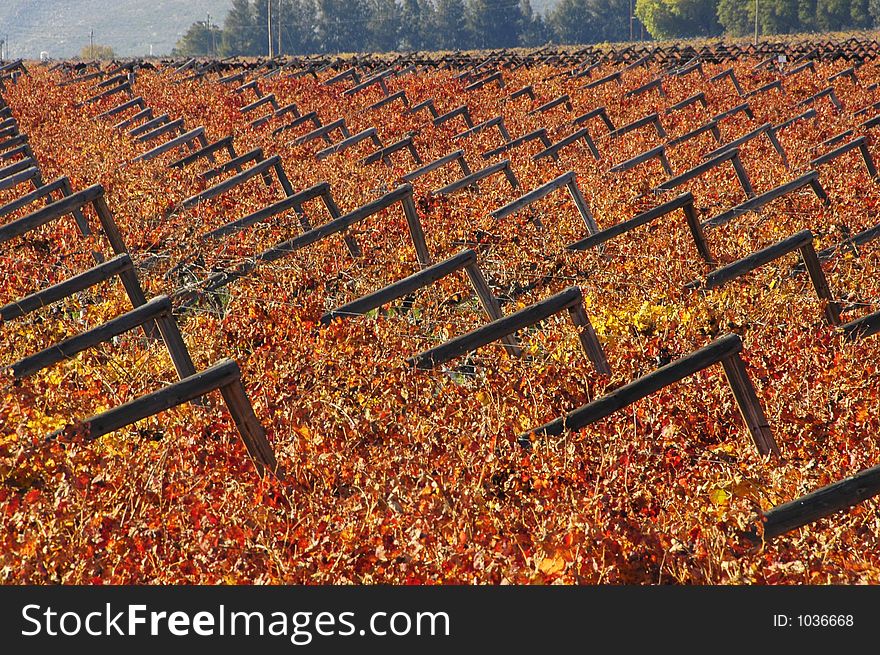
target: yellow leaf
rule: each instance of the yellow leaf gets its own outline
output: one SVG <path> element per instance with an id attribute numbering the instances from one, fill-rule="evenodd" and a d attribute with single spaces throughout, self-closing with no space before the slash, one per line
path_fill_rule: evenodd
<path id="1" fill-rule="evenodd" d="M 565 569 L 565 559 L 558 554 L 553 555 L 555 556 L 543 558 L 539 566 L 540 572 L 546 575 L 553 575 L 559 573 Z"/>
<path id="2" fill-rule="evenodd" d="M 729 493 L 723 489 L 718 488 L 713 490 L 709 494 L 709 499 L 714 505 L 719 506 L 726 505 L 730 497 Z"/>

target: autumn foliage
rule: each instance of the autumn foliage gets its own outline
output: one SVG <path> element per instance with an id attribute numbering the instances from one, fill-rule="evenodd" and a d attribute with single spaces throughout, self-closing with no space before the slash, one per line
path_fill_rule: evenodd
<path id="1" fill-rule="evenodd" d="M 42 435 L 175 380 L 167 353 L 135 331 L 20 382 L 0 379 L 0 578 L 4 583 L 445 583 L 806 584 L 880 582 L 880 521 L 876 498 L 756 548 L 741 538 L 762 511 L 880 462 L 880 337 L 850 341 L 823 321 L 822 306 L 793 253 L 719 289 L 701 293 L 683 287 L 714 268 L 699 258 L 683 216 L 671 215 L 585 252 L 566 252 L 565 246 L 587 235 L 577 209 L 562 189 L 507 219 L 494 220 L 489 212 L 571 169 L 601 229 L 690 190 L 703 221 L 745 200 L 731 166 L 721 166 L 664 195 L 650 191 L 669 177 L 655 159 L 619 174 L 609 168 L 664 142 L 650 126 L 613 139 L 599 119 L 587 123 L 602 157 L 597 161 L 582 141 L 563 149 L 558 160 L 531 158 L 545 146 L 535 140 L 485 161 L 480 155 L 504 143 L 497 129 L 453 140 L 466 126 L 457 119 L 435 128 L 427 111 L 409 113 L 399 102 L 366 111 L 383 93 L 378 86 L 344 97 L 348 83 L 324 85 L 321 77 L 280 75 L 259 80 L 260 89 L 329 121 L 344 117 L 352 134 L 374 126 L 385 145 L 410 135 L 424 163 L 462 148 L 472 170 L 508 157 L 522 188 L 514 191 L 501 174 L 479 182 L 479 188 L 441 197 L 430 193 L 462 176 L 456 164 L 444 167 L 413 182 L 419 215 L 435 262 L 471 246 L 506 314 L 576 283 L 613 371 L 611 377 L 596 374 L 565 315 L 520 333 L 528 357 L 511 359 L 497 343 L 431 372 L 410 370 L 404 359 L 487 321 L 463 273 L 449 276 L 384 311 L 320 326 L 321 314 L 419 270 L 403 213 L 394 207 L 353 228 L 364 257 L 352 259 L 338 234 L 266 265 L 183 311 L 176 317 L 199 370 L 227 356 L 238 361 L 253 408 L 275 446 L 279 475 L 259 478 L 217 393 L 206 406 L 184 405 L 87 444 L 74 434 L 46 443 Z M 168 169 L 183 152 L 132 164 L 147 147 L 95 116 L 121 102 L 120 96 L 78 108 L 76 103 L 96 93 L 90 82 L 62 87 L 63 73 L 34 65 L 2 94 L 30 141 L 46 181 L 66 174 L 75 191 L 100 182 L 150 297 L 189 285 L 300 232 L 293 211 L 219 240 L 201 241 L 199 235 L 284 197 L 280 186 L 255 179 L 195 208 L 175 212 L 175 204 L 211 185 L 198 177 L 211 163 Z M 744 101 L 727 82 L 706 81 L 729 63 L 703 65 L 707 75 L 664 76 L 664 93 L 625 94 L 664 72 L 656 65 L 626 70 L 621 81 L 590 88 L 547 65 L 503 71 L 505 85 L 466 91 L 454 72 L 437 69 L 386 78 L 389 92 L 404 90 L 412 103 L 433 98 L 440 114 L 466 103 L 476 124 L 501 114 L 513 138 L 544 127 L 554 143 L 575 131 L 571 118 L 602 105 L 618 127 L 656 111 L 671 140 Z M 213 78 L 181 82 L 171 68 L 139 71 L 133 89 L 156 111 L 204 128 L 210 141 L 232 134 L 239 154 L 257 147 L 279 156 L 296 191 L 326 180 L 343 213 L 400 186 L 402 175 L 417 167 L 403 150 L 389 164 L 360 162 L 376 148 L 368 141 L 318 161 L 313 154 L 327 143 L 290 144 L 308 125 L 272 137 L 282 118 L 255 129 L 238 109 L 255 98 Z M 877 223 L 880 187 L 853 151 L 819 168 L 829 206 L 805 188 L 705 233 L 717 264 L 728 263 L 807 228 L 823 249 Z M 745 365 L 784 456 L 770 459 L 757 455 L 720 368 L 706 369 L 580 431 L 519 447 L 516 436 L 731 332 L 743 336 Z M 843 110 L 819 98 L 816 118 L 797 121 L 779 133 L 790 170 L 765 138 L 750 140 L 739 153 L 757 194 L 776 187 L 811 169 L 810 160 L 828 150 L 821 142 L 849 128 L 868 135 L 871 153 L 880 154 L 854 111 L 877 102 L 880 68 L 870 62 L 832 83 Z M 86 269 L 103 238 L 83 239 L 66 219 L 3 245 L 0 255 L 0 306 Z M 121 285 L 108 283 L 0 328 L 4 366 L 131 308 Z M 846 63 L 817 61 L 814 70 L 787 77 L 744 60 L 731 63 L 746 91 L 781 78 L 785 87 L 748 98 L 755 119 L 739 113 L 718 123 L 725 143 L 767 122 L 776 125 L 806 111 L 798 102 L 822 90 Z M 875 241 L 822 263 L 846 321 L 880 309 L 880 249 Z M 666 149 L 677 174 L 720 145 L 708 133 Z M 573 104 L 530 115 L 529 110 L 566 93 Z M 708 101 L 666 114 L 666 108 L 700 91 Z M 316 202 L 305 205 L 313 226 L 330 220 Z M 507 99 L 508 93 L 531 83 L 538 97 Z M 0 205 L 30 190 L 23 185 L 0 192 Z M 610 63 L 593 71 L 592 80 L 624 67 Z"/>

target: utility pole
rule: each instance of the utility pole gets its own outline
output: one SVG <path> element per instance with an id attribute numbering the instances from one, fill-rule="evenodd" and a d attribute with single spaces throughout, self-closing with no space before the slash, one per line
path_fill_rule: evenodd
<path id="1" fill-rule="evenodd" d="M 268 43 L 268 56 L 270 59 L 273 58 L 273 39 L 272 28 L 271 5 L 271 0 L 267 0 L 267 21 Z"/>
<path id="2" fill-rule="evenodd" d="M 208 32 L 208 38 L 206 44 L 207 49 L 209 50 L 208 54 L 211 56 L 215 55 L 216 51 L 215 34 L 211 24 L 211 17 L 209 12 L 207 15 L 207 20 L 206 24 Z"/>
<path id="3" fill-rule="evenodd" d="M 755 12 L 754 35 L 754 45 L 757 46 L 758 42 L 758 0 L 755 0 Z"/>
<path id="4" fill-rule="evenodd" d="M 90 31 L 90 40 L 89 55 L 89 59 L 94 59 L 94 31 L 92 28 Z"/>
<path id="5" fill-rule="evenodd" d="M 629 0 L 629 33 L 630 37 L 629 39 L 631 43 L 633 40 L 633 0 Z"/>
<path id="6" fill-rule="evenodd" d="M 282 52 L 282 14 L 283 0 L 278 0 L 278 10 L 276 19 L 278 36 L 277 55 L 281 56 Z"/>

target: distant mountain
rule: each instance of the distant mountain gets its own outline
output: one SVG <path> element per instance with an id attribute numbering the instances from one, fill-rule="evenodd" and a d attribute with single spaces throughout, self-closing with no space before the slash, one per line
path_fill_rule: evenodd
<path id="1" fill-rule="evenodd" d="M 232 0 L 44 0 L 0 0 L 0 39 L 9 39 L 11 58 L 38 58 L 41 51 L 47 52 L 51 58 L 75 57 L 89 42 L 89 33 L 93 28 L 95 45 L 110 45 L 119 56 L 142 56 L 150 54 L 151 44 L 154 55 L 167 55 L 193 22 L 206 19 L 209 12 L 212 21 L 221 27 Z"/>

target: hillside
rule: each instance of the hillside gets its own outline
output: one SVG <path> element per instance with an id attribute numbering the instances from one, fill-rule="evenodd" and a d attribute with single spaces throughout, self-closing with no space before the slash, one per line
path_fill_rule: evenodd
<path id="1" fill-rule="evenodd" d="M 0 38 L 9 38 L 11 57 L 37 58 L 42 50 L 56 58 L 76 55 L 89 41 L 89 31 L 94 28 L 95 43 L 112 46 L 117 54 L 124 56 L 149 55 L 151 46 L 155 55 L 168 54 L 192 22 L 206 19 L 209 12 L 213 22 L 221 25 L 232 0 L 157 0 L 147 3 L 122 0 L 112 3 L 113 11 L 107 12 L 108 4 L 100 0 L 56 0 L 40 3 L 29 0 L 4 0 L 0 5 Z"/>

